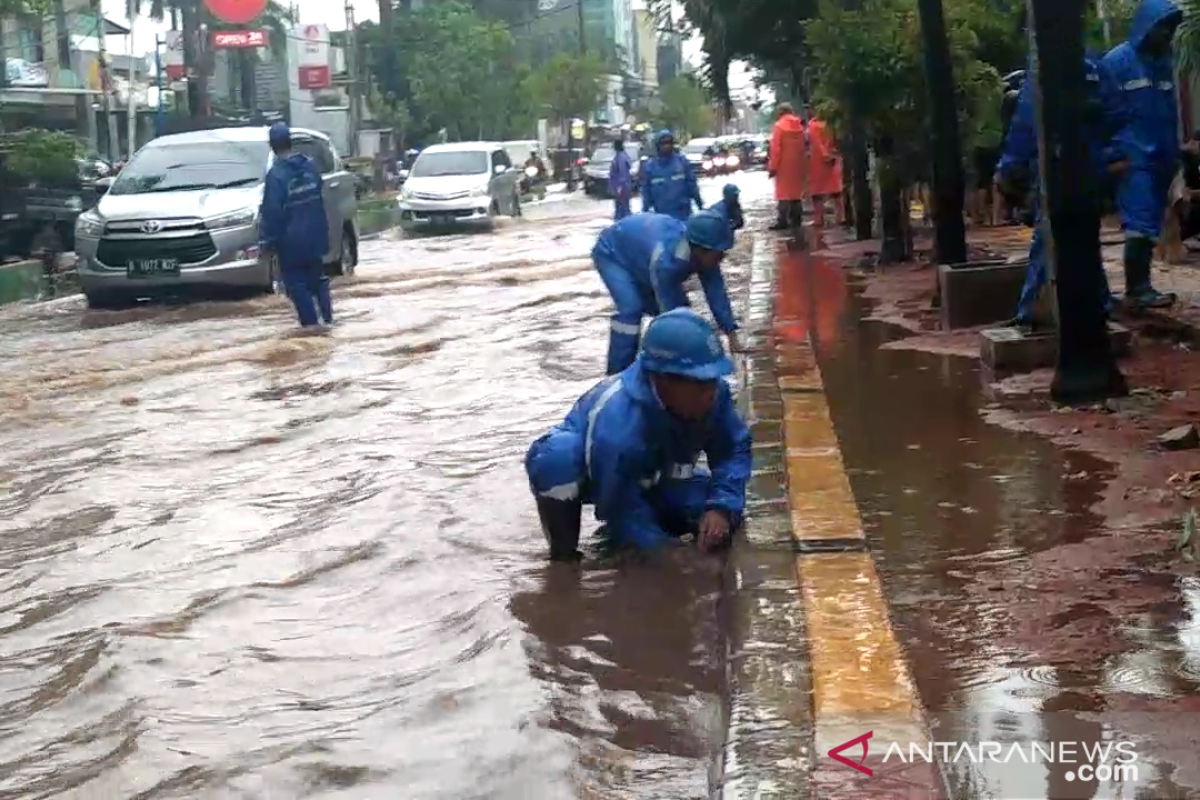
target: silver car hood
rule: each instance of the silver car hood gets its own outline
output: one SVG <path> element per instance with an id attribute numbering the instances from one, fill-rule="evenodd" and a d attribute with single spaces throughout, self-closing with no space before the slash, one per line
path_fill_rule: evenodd
<path id="1" fill-rule="evenodd" d="M 110 221 L 156 219 L 197 218 L 206 219 L 248 208 L 258 208 L 262 199 L 262 185 L 257 186 L 199 191 L 166 192 L 120 195 L 108 194 L 101 198 L 95 212 L 101 217 Z"/>

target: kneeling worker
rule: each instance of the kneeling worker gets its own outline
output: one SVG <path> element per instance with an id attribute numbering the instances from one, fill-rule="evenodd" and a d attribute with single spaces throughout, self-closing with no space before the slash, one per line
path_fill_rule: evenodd
<path id="1" fill-rule="evenodd" d="M 662 214 L 638 214 L 624 218 L 602 232 L 592 252 L 593 261 L 617 308 L 610 321 L 610 336 L 606 374 L 615 375 L 633 363 L 637 356 L 642 318 L 689 305 L 684 283 L 693 274 L 697 274 L 712 313 L 719 327 L 729 337 L 731 350 L 740 351 L 736 324 L 720 267 L 724 254 L 732 245 L 730 223 L 724 216 L 709 211 L 696 213 L 685 223 Z"/>
<path id="2" fill-rule="evenodd" d="M 303 328 L 316 328 L 322 321 L 332 325 L 333 313 L 329 279 L 324 270 L 324 259 L 330 247 L 328 223 L 324 206 L 322 178 L 311 158 L 302 153 L 293 151 L 290 128 L 279 121 L 269 128 L 268 139 L 276 158 L 266 177 L 260 212 L 262 258 L 277 257 L 281 277 Z"/>
<path id="3" fill-rule="evenodd" d="M 649 324 L 641 353 L 633 367 L 594 386 L 577 401 L 564 421 L 534 441 L 524 463 L 553 561 L 578 560 L 582 505 L 593 504 L 596 518 L 606 524 L 615 544 L 652 551 L 687 533 L 696 533 L 699 546 L 708 551 L 726 545 L 742 519 L 752 460 L 750 432 L 738 413 L 728 384 L 722 378 L 734 369 L 711 325 L 689 309 L 677 309 L 658 316 Z M 712 472 L 695 465 L 702 451 Z"/>

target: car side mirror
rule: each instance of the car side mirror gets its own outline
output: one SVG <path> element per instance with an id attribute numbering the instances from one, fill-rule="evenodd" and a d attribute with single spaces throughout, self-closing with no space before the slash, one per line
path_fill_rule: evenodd
<path id="1" fill-rule="evenodd" d="M 494 168 L 494 174 L 499 175 L 503 174 L 507 171 L 507 167 L 503 165 L 496 165 Z"/>
<path id="2" fill-rule="evenodd" d="M 97 179 L 94 183 L 94 187 L 97 195 L 102 196 L 106 194 L 110 189 L 114 180 L 112 177 L 103 177 Z"/>

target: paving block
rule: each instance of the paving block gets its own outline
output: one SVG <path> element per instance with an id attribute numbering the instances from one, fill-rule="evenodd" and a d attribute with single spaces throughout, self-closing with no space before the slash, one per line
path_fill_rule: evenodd
<path id="1" fill-rule="evenodd" d="M 941 323 L 944 330 L 960 329 L 1001 322 L 1011 318 L 1015 312 L 1028 265 L 1028 259 L 957 264 L 943 264 L 938 267 L 938 276 L 941 292 Z"/>
<path id="2" fill-rule="evenodd" d="M 1038 332 L 1028 336 L 1018 328 L 1003 327 L 983 330 L 981 334 L 981 360 L 985 366 L 998 373 L 1030 372 L 1038 369 L 1054 367 L 1057 357 L 1057 335 L 1056 331 Z M 1130 329 L 1115 323 L 1109 323 L 1110 341 L 1117 357 L 1127 356 L 1131 352 L 1133 335 Z"/>

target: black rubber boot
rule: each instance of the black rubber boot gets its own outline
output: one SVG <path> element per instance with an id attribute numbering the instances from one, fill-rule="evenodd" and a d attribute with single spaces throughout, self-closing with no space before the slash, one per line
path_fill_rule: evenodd
<path id="1" fill-rule="evenodd" d="M 1127 238 L 1124 247 L 1125 299 L 1127 307 L 1132 311 L 1167 308 L 1175 304 L 1177 297 L 1172 293 L 1160 293 L 1153 288 L 1151 274 L 1155 243 L 1143 237 Z"/>
<path id="2" fill-rule="evenodd" d="M 570 562 L 581 560 L 582 556 L 578 549 L 581 528 L 582 502 L 578 500 L 558 500 L 539 496 L 536 501 L 539 516 L 545 537 L 549 546 L 551 561 Z"/>

